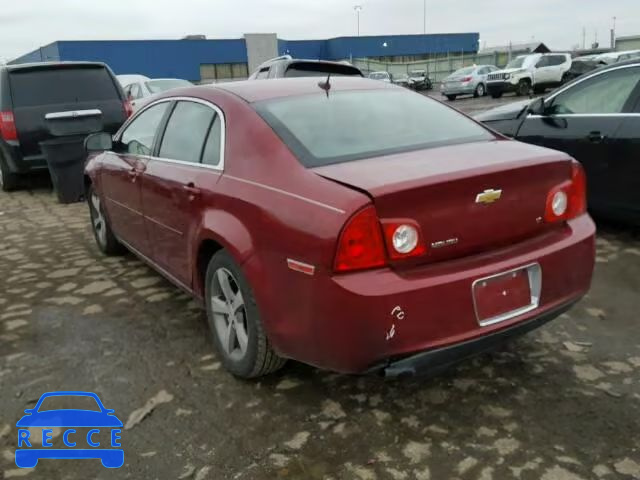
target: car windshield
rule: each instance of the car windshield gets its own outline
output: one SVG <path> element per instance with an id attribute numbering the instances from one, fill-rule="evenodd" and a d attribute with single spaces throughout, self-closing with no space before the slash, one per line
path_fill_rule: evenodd
<path id="1" fill-rule="evenodd" d="M 507 64 L 506 69 L 518 68 L 522 68 L 527 58 L 526 56 L 522 56 L 516 58 Z"/>
<path id="2" fill-rule="evenodd" d="M 385 73 L 374 73 L 370 74 L 370 76 L 371 79 L 384 79 L 388 77 L 389 76 Z"/>
<path id="3" fill-rule="evenodd" d="M 100 412 L 101 410 L 95 398 L 85 395 L 61 395 L 57 396 L 51 396 L 44 399 L 38 410 L 38 412 L 57 410 L 66 410 L 73 409 L 78 410 L 95 411 Z"/>
<path id="4" fill-rule="evenodd" d="M 187 87 L 192 85 L 189 81 L 178 79 L 164 79 L 160 80 L 151 80 L 145 83 L 151 93 L 160 93 L 169 90 L 182 87 Z"/>
<path id="5" fill-rule="evenodd" d="M 412 71 L 409 73 L 410 77 L 415 78 L 422 77 L 426 74 L 425 73 L 424 71 Z"/>
<path id="6" fill-rule="evenodd" d="M 305 166 L 312 167 L 344 162 L 358 159 L 452 144 L 490 140 L 496 138 L 478 124 L 457 112 L 435 101 L 402 89 L 379 89 L 381 90 L 347 91 L 332 93 L 327 97 L 324 93 L 320 94 L 264 101 L 254 104 L 257 111 L 292 150 Z"/>
<path id="7" fill-rule="evenodd" d="M 478 67 L 473 66 L 471 67 L 467 67 L 456 71 L 451 75 L 453 76 L 471 75 L 476 69 Z"/>

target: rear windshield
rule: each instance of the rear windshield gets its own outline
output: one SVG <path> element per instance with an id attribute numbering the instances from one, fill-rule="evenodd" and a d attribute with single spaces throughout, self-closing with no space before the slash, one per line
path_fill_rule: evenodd
<path id="1" fill-rule="evenodd" d="M 14 71 L 10 73 L 11 96 L 15 107 L 27 107 L 45 105 L 99 101 L 119 99 L 119 94 L 112 78 L 105 68 L 67 68 Z"/>
<path id="2" fill-rule="evenodd" d="M 323 76 L 330 74 L 334 76 L 362 76 L 360 71 L 353 66 L 336 64 L 337 65 L 317 62 L 297 62 L 289 65 L 285 73 L 285 77 L 300 77 Z"/>
<path id="3" fill-rule="evenodd" d="M 364 158 L 451 144 L 490 140 L 496 138 L 481 126 L 452 109 L 436 101 L 403 89 L 382 89 L 378 90 L 330 92 L 328 98 L 324 93 L 264 101 L 255 104 L 256 110 L 284 141 L 305 166 L 312 167 L 344 162 Z"/>
<path id="4" fill-rule="evenodd" d="M 150 92 L 154 93 L 158 93 L 177 88 L 192 86 L 190 82 L 186 80 L 176 79 L 164 79 L 160 80 L 153 80 L 146 82 L 146 84 Z"/>
<path id="5" fill-rule="evenodd" d="M 458 70 L 452 74 L 452 76 L 465 75 L 469 75 L 473 73 L 476 69 L 478 67 L 470 66 L 472 67 L 468 67 Z"/>

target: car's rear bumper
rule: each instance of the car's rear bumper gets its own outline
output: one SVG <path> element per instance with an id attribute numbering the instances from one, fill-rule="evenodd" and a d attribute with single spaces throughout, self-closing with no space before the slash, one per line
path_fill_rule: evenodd
<path id="1" fill-rule="evenodd" d="M 346 373 L 360 373 L 393 360 L 470 342 L 542 317 L 553 317 L 562 308 L 580 299 L 590 288 L 595 256 L 595 225 L 589 216 L 585 214 L 546 234 L 514 245 L 468 257 L 420 266 L 405 271 L 387 268 L 342 275 L 320 274 L 305 276 L 287 270 L 272 274 L 273 281 L 257 290 L 256 294 L 271 341 L 278 352 L 284 356 L 325 368 Z M 539 301 L 534 309 L 487 326 L 479 325 L 471 287 L 477 280 L 533 264 L 539 265 L 541 276 L 541 289 Z"/>
<path id="2" fill-rule="evenodd" d="M 47 165 L 46 160 L 42 154 L 27 156 L 23 156 L 20 150 L 19 144 L 10 143 L 4 142 L 0 147 L 0 153 L 7 163 L 10 173 L 25 174 L 34 171 L 38 171 L 47 169 Z"/>
<path id="3" fill-rule="evenodd" d="M 463 360 L 493 349 L 501 345 L 512 338 L 520 336 L 540 327 L 568 310 L 574 305 L 574 301 L 529 320 L 518 323 L 511 327 L 471 340 L 415 354 L 408 357 L 397 359 L 390 359 L 371 368 L 368 372 L 381 373 L 385 376 L 390 377 L 406 376 L 423 374 L 432 374 L 449 367 Z"/>
<path id="4" fill-rule="evenodd" d="M 477 84 L 472 84 L 464 85 L 460 84 L 458 85 L 454 85 L 450 86 L 444 85 L 441 90 L 442 95 L 461 95 L 474 94 Z"/>

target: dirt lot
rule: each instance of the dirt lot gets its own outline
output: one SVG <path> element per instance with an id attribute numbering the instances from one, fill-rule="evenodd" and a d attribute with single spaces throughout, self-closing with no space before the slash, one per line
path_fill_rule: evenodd
<path id="1" fill-rule="evenodd" d="M 591 294 L 571 311 L 544 328 L 436 378 L 386 381 L 379 378 L 336 375 L 292 362 L 275 376 L 256 382 L 237 381 L 222 370 L 212 350 L 203 313 L 190 300 L 131 255 L 105 259 L 94 246 L 85 205 L 59 206 L 46 188 L 0 195 L 0 469 L 6 478 L 86 479 L 90 478 L 177 479 L 395 479 L 556 480 L 640 478 L 640 234 L 621 227 L 602 227 L 599 233 L 597 267 Z M 107 470 L 96 460 L 42 460 L 34 470 L 18 470 L 12 460 L 17 443 L 16 420 L 45 392 L 56 390 L 91 390 L 129 426 L 122 434 L 126 465 L 118 470 Z M 484 99 L 455 101 L 456 106 L 472 112 L 497 103 Z M 146 405 L 149 413 L 136 424 L 134 412 Z"/>

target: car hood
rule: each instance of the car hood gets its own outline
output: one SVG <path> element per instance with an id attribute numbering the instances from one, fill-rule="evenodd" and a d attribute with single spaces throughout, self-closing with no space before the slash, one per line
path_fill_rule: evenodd
<path id="1" fill-rule="evenodd" d="M 100 412 L 80 410 L 53 410 L 51 411 L 39 412 L 23 416 L 17 423 L 16 427 L 122 427 L 123 423 L 114 415 L 110 415 Z"/>
<path id="2" fill-rule="evenodd" d="M 526 69 L 522 68 L 512 68 L 508 69 L 505 69 L 491 72 L 492 76 L 494 74 L 508 74 L 518 72 L 526 71 Z"/>
<path id="3" fill-rule="evenodd" d="M 475 119 L 481 122 L 503 120 L 510 120 L 518 118 L 522 112 L 533 100 L 529 99 L 515 102 L 509 104 L 494 108 L 473 116 Z"/>

